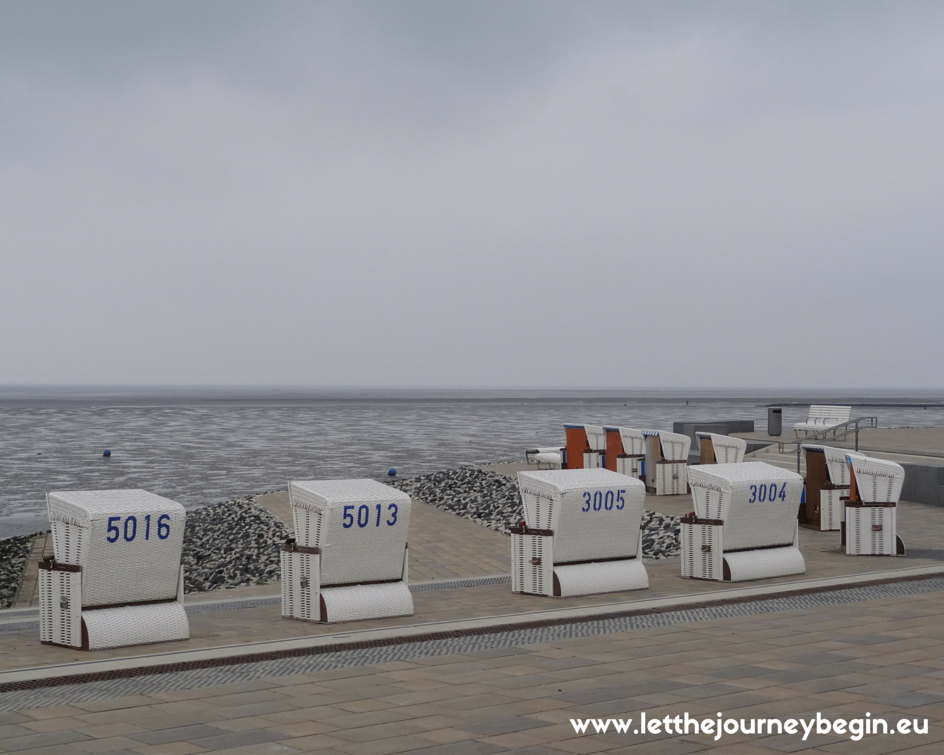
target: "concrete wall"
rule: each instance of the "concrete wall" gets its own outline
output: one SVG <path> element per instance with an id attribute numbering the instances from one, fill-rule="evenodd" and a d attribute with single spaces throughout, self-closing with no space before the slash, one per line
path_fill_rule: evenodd
<path id="1" fill-rule="evenodd" d="M 944 506 L 944 466 L 930 466 L 911 464 L 902 464 L 905 471 L 905 478 L 901 496 L 903 500 L 940 506 Z"/>

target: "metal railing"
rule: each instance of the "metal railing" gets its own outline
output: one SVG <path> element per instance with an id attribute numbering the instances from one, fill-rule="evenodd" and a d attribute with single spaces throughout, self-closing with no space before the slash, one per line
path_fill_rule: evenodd
<path id="1" fill-rule="evenodd" d="M 779 441 L 778 446 L 778 452 L 783 454 L 792 452 L 786 449 L 792 445 L 796 445 L 795 453 L 797 454 L 797 472 L 800 473 L 802 445 L 821 440 L 843 440 L 851 434 L 855 434 L 855 451 L 859 451 L 859 433 L 860 429 L 878 428 L 878 422 L 877 417 L 869 416 L 856 418 L 833 426 L 825 427 L 821 430 L 816 431 L 800 438 L 788 441 Z"/>

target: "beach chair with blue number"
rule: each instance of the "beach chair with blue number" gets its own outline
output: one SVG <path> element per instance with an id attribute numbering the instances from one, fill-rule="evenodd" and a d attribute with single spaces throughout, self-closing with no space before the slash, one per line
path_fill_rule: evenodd
<path id="1" fill-rule="evenodd" d="M 181 557 L 186 513 L 180 504 L 143 490 L 50 492 L 46 497 L 55 553 L 39 563 L 40 617 L 40 637 L 42 643 L 90 650 L 189 639 L 189 623 L 183 605 L 183 571 Z"/>
<path id="2" fill-rule="evenodd" d="M 413 603 L 408 584 L 408 553 L 407 538 L 412 502 L 409 496 L 388 486 L 369 479 L 290 482 L 289 489 L 295 535 L 281 547 L 282 615 L 287 618 L 330 623 L 356 620 L 413 615 Z"/>
<path id="3" fill-rule="evenodd" d="M 645 499 L 645 487 L 640 480 L 604 469 L 577 469 L 518 473 L 518 478 L 524 509 L 524 520 L 512 528 L 511 559 L 513 592 L 560 597 L 643 589 L 648 587 L 648 574 L 642 562 L 642 537 L 640 529 Z"/>
<path id="4" fill-rule="evenodd" d="M 803 479 L 794 472 L 760 462 L 692 466 L 688 472 L 695 512 L 681 519 L 681 573 L 683 577 L 725 581 L 741 581 L 804 573 L 805 561 L 798 547 L 798 514 L 803 486 Z"/>

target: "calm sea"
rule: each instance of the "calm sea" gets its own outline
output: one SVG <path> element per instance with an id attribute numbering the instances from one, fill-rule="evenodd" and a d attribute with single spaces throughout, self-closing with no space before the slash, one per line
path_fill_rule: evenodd
<path id="1" fill-rule="evenodd" d="M 365 477 L 383 478 L 390 467 L 407 476 L 483 461 L 522 459 L 524 448 L 563 442 L 563 422 L 585 422 L 671 430 L 673 422 L 752 418 L 758 430 L 766 429 L 767 403 L 784 403 L 783 427 L 805 418 L 808 403 L 872 403 L 899 404 L 856 408 L 852 416 L 877 415 L 881 426 L 944 426 L 944 394 L 880 394 L 862 395 L 696 391 L 311 391 L 280 389 L 57 389 L 0 388 L 0 538 L 46 529 L 45 492 L 52 490 L 142 487 L 193 507 L 244 494 L 284 488 L 290 479 Z"/>

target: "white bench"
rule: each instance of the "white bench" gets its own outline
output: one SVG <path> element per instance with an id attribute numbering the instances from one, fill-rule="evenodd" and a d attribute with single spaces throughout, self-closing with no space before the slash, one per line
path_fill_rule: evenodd
<path id="1" fill-rule="evenodd" d="M 408 495 L 372 479 L 291 482 L 288 489 L 296 536 L 281 547 L 282 617 L 328 623 L 385 617 L 413 615 L 413 601 L 408 586 L 408 559 L 407 538 L 412 501 Z"/>
<path id="2" fill-rule="evenodd" d="M 90 650 L 189 639 L 189 623 L 183 605 L 183 573 L 181 558 L 186 513 L 180 504 L 143 490 L 50 492 L 46 498 L 54 545 L 54 556 L 39 564 L 40 614 L 40 638 L 42 643 Z"/>
<path id="3" fill-rule="evenodd" d="M 528 465 L 535 462 L 540 470 L 544 464 L 549 468 L 560 468 L 562 460 L 562 454 L 564 449 L 561 447 L 540 447 L 526 450 L 525 454 Z"/>
<path id="4" fill-rule="evenodd" d="M 518 479 L 526 519 L 511 531 L 512 592 L 558 597 L 643 589 L 648 587 L 648 574 L 642 562 L 642 538 L 640 528 L 644 508 L 645 490 L 641 481 L 604 469 L 519 472 Z"/>
<path id="5" fill-rule="evenodd" d="M 814 432 L 849 422 L 852 406 L 811 405 L 807 421 L 794 424 L 795 436 L 799 436 L 801 431 L 808 433 Z"/>
<path id="6" fill-rule="evenodd" d="M 897 534 L 897 507 L 904 481 L 905 474 L 902 466 L 893 462 L 849 453 L 846 458 L 851 469 L 849 499 L 844 501 L 844 518 L 842 524 L 841 541 L 847 555 L 865 555 L 902 556 L 906 553 L 904 543 Z"/>
<path id="7" fill-rule="evenodd" d="M 700 464 L 717 464 L 740 463 L 744 461 L 747 444 L 746 440 L 734 437 L 704 432 L 696 432 L 696 436 L 700 442 Z"/>
<path id="8" fill-rule="evenodd" d="M 799 549 L 797 517 L 803 485 L 801 475 L 761 462 L 746 462 L 734 464 L 695 466 L 688 470 L 695 513 L 681 519 L 682 577 L 727 581 L 740 581 L 774 577 L 805 572 L 805 562 Z"/>
<path id="9" fill-rule="evenodd" d="M 644 475 L 647 490 L 656 495 L 683 495 L 688 493 L 688 457 L 691 445 L 691 438 L 686 435 L 655 430 L 642 430 L 646 443 Z"/>

